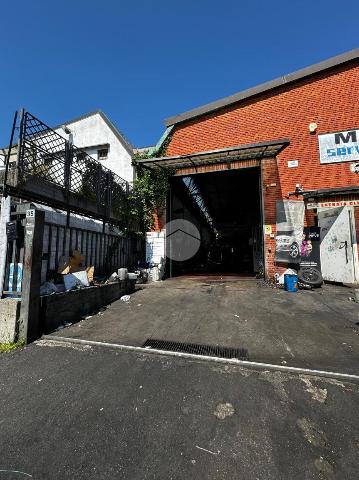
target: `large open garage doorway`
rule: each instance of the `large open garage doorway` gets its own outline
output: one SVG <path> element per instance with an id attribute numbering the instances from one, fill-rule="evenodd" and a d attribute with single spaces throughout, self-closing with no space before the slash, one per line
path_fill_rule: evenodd
<path id="1" fill-rule="evenodd" d="M 201 242 L 195 255 L 188 259 L 180 261 L 168 257 L 167 270 L 167 276 L 172 277 L 181 275 L 210 274 L 254 276 L 263 273 L 263 228 L 261 202 L 261 176 L 259 167 L 226 170 L 183 176 L 174 176 L 171 180 L 171 186 L 168 205 L 167 216 L 168 221 L 179 220 L 186 220 L 192 223 L 198 230 Z M 167 236 L 167 252 L 176 248 L 171 236 Z"/>

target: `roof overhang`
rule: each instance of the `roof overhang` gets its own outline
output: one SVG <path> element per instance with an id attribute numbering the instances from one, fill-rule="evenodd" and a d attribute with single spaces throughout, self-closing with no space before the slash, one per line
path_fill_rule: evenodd
<path id="1" fill-rule="evenodd" d="M 359 186 L 349 186 L 345 187 L 340 187 L 307 191 L 303 192 L 303 197 L 306 201 L 311 198 L 319 198 L 332 197 L 334 196 L 359 194 Z"/>
<path id="2" fill-rule="evenodd" d="M 163 167 L 182 168 L 208 165 L 218 163 L 229 163 L 233 161 L 274 157 L 286 147 L 290 142 L 288 138 L 257 143 L 240 145 L 228 148 L 194 153 L 185 155 L 164 157 L 140 159 L 134 160 L 134 164 L 141 165 L 148 168 Z"/>

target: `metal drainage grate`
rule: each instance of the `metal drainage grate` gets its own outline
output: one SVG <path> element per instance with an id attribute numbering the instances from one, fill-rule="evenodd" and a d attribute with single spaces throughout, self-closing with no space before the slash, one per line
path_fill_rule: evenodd
<path id="1" fill-rule="evenodd" d="M 248 349 L 206 345 L 187 343 L 183 343 L 163 340 L 155 339 L 147 339 L 142 346 L 144 348 L 150 348 L 175 352 L 187 353 L 206 356 L 210 356 L 231 359 L 233 358 L 243 360 L 249 360 Z"/>

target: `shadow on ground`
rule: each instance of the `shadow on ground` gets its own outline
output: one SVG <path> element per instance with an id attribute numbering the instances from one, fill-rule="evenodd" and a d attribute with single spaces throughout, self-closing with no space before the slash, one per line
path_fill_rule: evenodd
<path id="1" fill-rule="evenodd" d="M 111 479 L 152 480 L 181 480 L 185 479 L 234 480 L 356 479 L 359 456 L 359 435 L 357 413 L 359 398 L 358 385 L 331 379 L 288 375 L 280 372 L 256 372 L 237 367 L 176 358 L 119 351 L 109 348 L 40 341 L 22 350 L 0 356 L 0 404 L 1 418 L 0 441 L 1 449 L 0 470 L 15 470 L 23 472 L 28 476 L 0 472 L 0 478 L 6 480 L 34 479 L 39 480 L 107 480 Z"/>
<path id="2" fill-rule="evenodd" d="M 274 289 L 254 280 L 207 281 L 183 279 L 173 279 L 144 286 L 131 296 L 130 302 L 116 301 L 104 311 L 56 333 L 60 336 L 136 346 L 142 346 L 146 340 L 152 338 L 180 342 L 194 343 L 246 349 L 252 361 L 355 374 L 359 372 L 359 317 L 359 304 L 348 300 L 352 293 L 348 288 L 328 285 L 314 291 L 302 291 L 292 294 L 278 289 Z"/>

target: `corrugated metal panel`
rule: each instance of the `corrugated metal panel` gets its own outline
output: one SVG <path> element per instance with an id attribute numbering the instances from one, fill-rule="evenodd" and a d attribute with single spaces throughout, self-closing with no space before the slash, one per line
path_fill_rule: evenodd
<path id="1" fill-rule="evenodd" d="M 191 167 L 181 168 L 176 171 L 175 175 L 178 176 L 194 174 L 199 173 L 205 173 L 225 170 L 232 169 L 237 169 L 255 167 L 260 166 L 260 159 L 247 159 L 249 160 L 234 161 L 229 164 L 227 163 L 221 163 Z"/>

